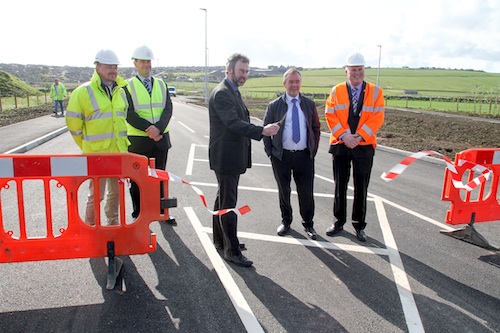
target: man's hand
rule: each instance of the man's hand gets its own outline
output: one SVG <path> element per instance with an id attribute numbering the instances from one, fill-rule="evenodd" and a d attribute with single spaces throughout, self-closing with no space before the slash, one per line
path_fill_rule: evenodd
<path id="1" fill-rule="evenodd" d="M 264 127 L 262 133 L 262 135 L 267 136 L 272 136 L 277 134 L 280 128 L 280 126 L 276 123 L 272 123 L 274 124 L 269 124 Z"/>
<path id="2" fill-rule="evenodd" d="M 360 141 L 361 141 L 361 137 L 357 134 L 353 134 L 347 133 L 342 138 L 342 140 L 347 147 L 351 149 L 352 149 L 358 146 Z"/>
<path id="3" fill-rule="evenodd" d="M 160 130 L 153 125 L 150 125 L 145 131 L 149 138 L 153 139 L 153 140 L 157 141 L 160 139 L 161 139 L 161 135 Z M 160 138 L 157 138 L 159 137 L 160 135 Z"/>

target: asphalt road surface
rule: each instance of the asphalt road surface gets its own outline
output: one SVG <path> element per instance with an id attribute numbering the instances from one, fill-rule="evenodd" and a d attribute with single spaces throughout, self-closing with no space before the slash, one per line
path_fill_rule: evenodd
<path id="1" fill-rule="evenodd" d="M 500 258 L 498 253 L 442 234 L 440 230 L 453 230 L 443 222 L 450 203 L 440 200 L 445 165 L 436 159 L 418 160 L 393 182 L 384 182 L 379 176 L 402 160 L 405 155 L 382 147 L 377 150 L 369 191 L 367 243 L 358 242 L 350 224 L 340 236 L 327 237 L 324 230 L 332 223 L 333 187 L 331 157 L 328 153 L 328 136 L 322 136 L 316 162 L 315 195 L 315 227 L 319 234 L 317 241 L 309 240 L 300 223 L 296 193 L 292 194 L 294 213 L 293 230 L 284 237 L 275 235 L 280 219 L 276 184 L 261 142 L 253 141 L 253 167 L 241 177 L 238 206 L 249 205 L 253 211 L 239 218 L 239 239 L 246 244 L 245 255 L 255 263 L 251 268 L 238 267 L 221 259 L 211 243 L 211 216 L 193 187 L 202 191 L 211 209 L 216 191 L 216 179 L 208 164 L 208 114 L 205 108 L 182 103 L 174 99 L 174 116 L 170 125 L 173 146 L 168 156 L 167 170 L 193 185 L 170 182 L 169 195 L 178 199 L 178 207 L 169 210 L 179 225 L 174 226 L 152 222 L 149 229 L 157 235 L 157 250 L 148 254 L 123 257 L 123 280 L 112 290 L 106 290 L 107 266 L 105 258 L 79 259 L 0 264 L 0 332 L 326 332 L 500 332 Z M 24 187 L 28 225 L 34 237 L 44 237 L 41 226 L 45 225 L 42 186 L 33 180 Z M 26 154 L 63 154 L 80 152 L 67 132 L 31 150 Z M 14 224 L 17 204 L 6 189 L 2 189 L 1 206 L 5 229 Z M 500 241 L 500 223 L 476 223 L 476 229 L 494 245 Z M 65 216 L 65 199 L 52 201 L 53 216 Z M 129 198 L 126 209 L 130 213 Z"/>

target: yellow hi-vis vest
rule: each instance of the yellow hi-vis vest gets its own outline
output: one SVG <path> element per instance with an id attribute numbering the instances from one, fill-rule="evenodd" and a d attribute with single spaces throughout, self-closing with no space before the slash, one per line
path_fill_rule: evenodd
<path id="1" fill-rule="evenodd" d="M 139 116 L 139 117 L 148 121 L 153 125 L 159 121 L 167 102 L 167 87 L 163 80 L 155 77 L 153 86 L 150 96 L 140 79 L 134 77 L 128 80 L 128 89 L 130 93 L 135 111 Z M 129 136 L 148 136 L 146 132 L 136 128 L 129 124 L 127 124 Z M 169 130 L 167 125 L 163 133 L 167 133 Z"/>
<path id="2" fill-rule="evenodd" d="M 66 115 L 66 122 L 68 129 L 76 143 L 81 149 L 83 153 L 106 152 L 127 152 L 130 142 L 127 136 L 127 126 L 126 117 L 128 106 L 126 95 L 124 90 L 127 83 L 123 78 L 117 76 L 116 81 L 117 85 L 114 89 L 112 95 L 112 99 L 110 99 L 102 87 L 100 78 L 95 70 L 91 81 L 79 86 L 71 95 L 68 105 Z"/>

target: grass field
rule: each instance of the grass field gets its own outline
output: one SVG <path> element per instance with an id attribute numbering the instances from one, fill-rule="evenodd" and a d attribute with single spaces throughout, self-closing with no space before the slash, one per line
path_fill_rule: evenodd
<path id="1" fill-rule="evenodd" d="M 379 85 L 384 91 L 387 106 L 442 111 L 451 111 L 485 115 L 500 116 L 500 107 L 497 102 L 500 95 L 500 74 L 474 71 L 460 70 L 425 69 L 406 69 L 380 68 Z M 301 92 L 311 97 L 318 103 L 324 102 L 333 86 L 346 80 L 345 70 L 341 68 L 334 69 L 309 69 L 301 71 L 303 78 Z M 271 100 L 275 98 L 276 94 L 284 91 L 281 75 L 269 75 L 265 77 L 250 78 L 241 89 L 243 96 Z M 168 82 L 169 85 L 176 85 L 179 94 L 203 94 L 203 82 Z M 376 83 L 378 68 L 367 68 L 365 74 L 365 80 Z M 418 93 L 416 94 L 404 94 L 408 89 Z M 213 89 L 217 83 L 210 83 L 209 90 Z"/>
<path id="2" fill-rule="evenodd" d="M 384 91 L 387 106 L 392 107 L 459 112 L 493 116 L 500 116 L 500 108 L 498 101 L 500 94 L 500 74 L 466 70 L 422 69 L 396 68 L 380 68 L 379 85 Z M 337 84 L 346 80 L 345 70 L 340 67 L 330 69 L 305 69 L 301 71 L 303 77 L 301 92 L 312 98 L 319 104 L 324 103 L 332 87 Z M 282 83 L 282 75 L 268 75 L 264 77 L 250 78 L 241 89 L 244 96 L 251 98 L 260 98 L 269 101 L 284 91 Z M 166 82 L 170 85 L 175 85 L 179 94 L 192 95 L 203 95 L 203 82 L 198 79 L 192 82 L 182 81 Z M 26 97 L 10 98 L 3 97 L 0 101 L 1 110 L 7 110 L 15 108 L 28 107 L 28 101 Z M 378 68 L 367 68 L 365 74 L 365 80 L 376 83 L 378 74 Z M 29 104 L 33 106 L 45 103 L 46 96 L 30 97 Z M 217 83 L 210 82 L 209 87 L 210 92 Z M 71 90 L 71 83 L 66 83 L 67 87 Z M 407 91 L 412 91 L 417 94 L 406 94 Z M 180 75 L 189 73 L 175 73 Z M 198 72 L 197 76 L 203 75 Z"/>

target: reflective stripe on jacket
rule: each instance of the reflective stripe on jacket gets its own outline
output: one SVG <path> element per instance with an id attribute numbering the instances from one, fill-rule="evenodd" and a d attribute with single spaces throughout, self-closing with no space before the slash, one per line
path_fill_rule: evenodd
<path id="1" fill-rule="evenodd" d="M 128 89 L 130 93 L 135 111 L 139 117 L 146 120 L 152 124 L 154 124 L 159 121 L 167 102 L 167 88 L 164 81 L 155 77 L 151 93 L 150 95 L 140 79 L 136 77 L 134 77 L 128 80 Z M 133 136 L 148 136 L 145 131 L 143 131 L 127 123 L 128 131 L 128 135 Z M 163 133 L 167 133 L 169 130 L 167 125 Z"/>
<path id="2" fill-rule="evenodd" d="M 375 149 L 377 142 L 376 135 L 378 130 L 382 125 L 384 121 L 385 107 L 383 92 L 381 88 L 367 81 L 364 94 L 363 106 L 360 112 L 360 118 L 356 133 L 360 135 L 363 139 L 359 145 L 367 145 L 372 144 Z M 329 128 L 331 132 L 330 139 L 330 144 L 334 144 L 343 143 L 338 138 L 345 133 L 351 133 L 348 122 L 350 102 L 347 86 L 347 81 L 334 86 L 326 102 L 325 113 L 325 117 Z"/>
<path id="3" fill-rule="evenodd" d="M 110 99 L 102 87 L 100 78 L 95 70 L 91 81 L 86 83 L 75 89 L 70 98 L 67 109 L 66 116 L 66 124 L 76 143 L 81 149 L 83 153 L 102 152 L 127 152 L 127 148 L 130 144 L 127 135 L 127 128 L 126 117 L 128 104 L 125 93 L 123 89 L 128 83 L 122 78 L 117 76 L 116 81 L 117 85 L 114 89 L 112 95 L 112 99 Z"/>
<path id="4" fill-rule="evenodd" d="M 50 95 L 53 100 L 63 100 L 65 99 L 67 95 L 67 91 L 65 87 L 62 83 L 59 82 L 57 89 L 57 93 L 56 94 L 55 84 L 52 85 L 50 89 Z"/>

